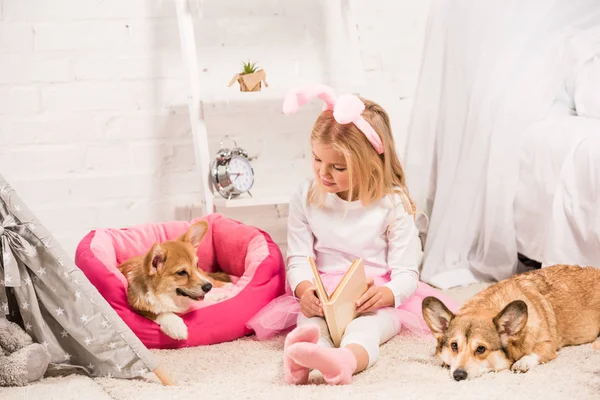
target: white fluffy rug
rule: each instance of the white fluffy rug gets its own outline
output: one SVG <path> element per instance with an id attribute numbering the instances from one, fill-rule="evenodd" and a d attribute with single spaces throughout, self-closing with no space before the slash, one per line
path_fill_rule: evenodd
<path id="1" fill-rule="evenodd" d="M 524 374 L 515 374 L 508 371 L 488 375 L 472 381 L 454 382 L 432 355 L 435 346 L 434 342 L 407 335 L 400 335 L 381 347 L 380 361 L 371 369 L 355 376 L 351 385 L 336 387 L 327 386 L 317 372 L 313 372 L 309 386 L 286 386 L 282 380 L 282 360 L 283 336 L 267 342 L 258 342 L 252 337 L 212 346 L 154 352 L 163 360 L 163 364 L 180 383 L 178 387 L 162 387 L 153 375 L 134 380 L 92 379 L 80 376 L 46 379 L 25 388 L 0 388 L 0 399 L 88 399 L 92 400 L 169 399 L 267 399 L 271 400 L 314 399 L 441 399 L 446 400 L 491 399 L 600 399 L 600 351 L 594 351 L 590 345 L 561 349 L 558 359 Z M 456 298 L 466 298 L 476 290 L 471 289 L 453 293 Z"/>
<path id="2" fill-rule="evenodd" d="M 528 399 L 600 399 L 600 352 L 594 352 L 590 345 L 562 350 L 558 359 L 526 374 L 516 374 L 507 371 L 490 375 L 471 381 L 456 382 L 451 379 L 447 370 L 441 368 L 432 356 L 434 343 L 404 334 L 382 346 L 380 361 L 371 369 L 355 376 L 351 385 L 340 387 L 327 386 L 317 372 L 311 375 L 311 386 L 288 386 L 282 382 L 282 358 L 283 338 L 263 343 L 248 338 L 231 343 L 179 351 L 158 351 L 165 365 L 180 382 L 181 386 L 176 388 L 165 388 L 158 384 L 140 380 L 133 382 L 103 379 L 97 380 L 103 389 L 115 399 L 147 399 L 151 398 L 202 399 L 337 399 L 393 398 L 412 399 L 505 399 L 509 397 Z"/>

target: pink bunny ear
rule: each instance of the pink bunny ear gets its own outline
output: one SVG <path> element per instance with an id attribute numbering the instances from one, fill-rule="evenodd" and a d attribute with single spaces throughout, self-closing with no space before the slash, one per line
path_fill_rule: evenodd
<path id="1" fill-rule="evenodd" d="M 365 109 L 365 105 L 356 95 L 348 94 L 343 94 L 337 100 L 333 113 L 334 118 L 338 123 L 343 124 L 354 123 L 363 133 L 367 138 L 379 155 L 383 153 L 383 145 L 380 137 L 369 123 L 362 117 L 362 113 Z"/>
<path id="2" fill-rule="evenodd" d="M 383 147 L 381 139 L 373 128 L 361 115 L 365 108 L 364 104 L 357 96 L 350 94 L 342 95 L 336 100 L 334 90 L 326 85 L 318 84 L 312 84 L 290 90 L 285 97 L 283 105 L 283 114 L 290 115 L 296 113 L 300 107 L 316 97 L 322 99 L 325 103 L 323 110 L 333 110 L 334 119 L 340 124 L 354 123 L 364 134 L 379 154 L 383 154 Z"/>
<path id="3" fill-rule="evenodd" d="M 354 121 L 359 117 L 360 117 L 365 108 L 364 104 L 357 96 L 349 94 L 345 94 L 340 96 L 337 100 L 333 113 L 334 117 L 338 123 L 342 124 L 346 124 Z"/>
<path id="4" fill-rule="evenodd" d="M 283 107 L 283 113 L 287 115 L 294 114 L 302 106 L 314 98 L 318 97 L 325 102 L 324 110 L 333 110 L 335 103 L 336 103 L 334 90 L 326 85 L 317 84 L 315 85 L 308 85 L 291 90 L 285 97 Z"/>

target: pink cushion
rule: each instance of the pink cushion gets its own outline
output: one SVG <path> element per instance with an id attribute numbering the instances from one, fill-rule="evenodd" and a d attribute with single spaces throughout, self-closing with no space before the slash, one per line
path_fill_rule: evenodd
<path id="1" fill-rule="evenodd" d="M 184 233 L 194 221 L 175 221 L 156 224 L 148 224 L 120 229 L 100 229 L 92 231 L 81 240 L 76 251 L 75 262 L 110 305 L 148 348 L 174 348 L 212 344 L 233 340 L 253 332 L 245 325 L 261 308 L 284 292 L 285 272 L 281 251 L 266 232 L 225 217 L 219 214 L 211 214 L 200 219 L 209 221 L 209 229 L 198 249 L 199 267 L 207 271 L 222 270 L 230 275 L 234 284 L 228 288 L 214 288 L 212 294 L 221 293 L 225 298 L 216 302 L 200 301 L 193 310 L 181 315 L 188 328 L 188 339 L 183 341 L 172 339 L 161 332 L 157 324 L 138 314 L 129 306 L 126 293 L 127 281 L 117 268 L 120 263 L 133 256 L 145 253 L 154 243 L 174 239 Z"/>

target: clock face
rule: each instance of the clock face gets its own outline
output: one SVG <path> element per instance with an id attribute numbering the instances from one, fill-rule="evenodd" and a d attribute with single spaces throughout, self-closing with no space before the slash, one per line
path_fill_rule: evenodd
<path id="1" fill-rule="evenodd" d="M 237 192 L 246 192 L 252 187 L 254 178 L 252 166 L 246 158 L 239 156 L 233 156 L 228 164 L 227 171 L 232 185 Z"/>

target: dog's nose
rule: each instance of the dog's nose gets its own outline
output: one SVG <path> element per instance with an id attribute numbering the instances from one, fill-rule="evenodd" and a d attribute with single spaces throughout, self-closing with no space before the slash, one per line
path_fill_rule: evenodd
<path id="1" fill-rule="evenodd" d="M 467 372 L 463 369 L 458 369 L 453 372 L 453 378 L 457 381 L 465 380 L 467 377 Z"/>
<path id="2" fill-rule="evenodd" d="M 212 288 L 212 284 L 208 282 L 204 284 L 203 284 L 201 288 L 202 288 L 202 289 L 205 293 L 209 292 Z"/>

